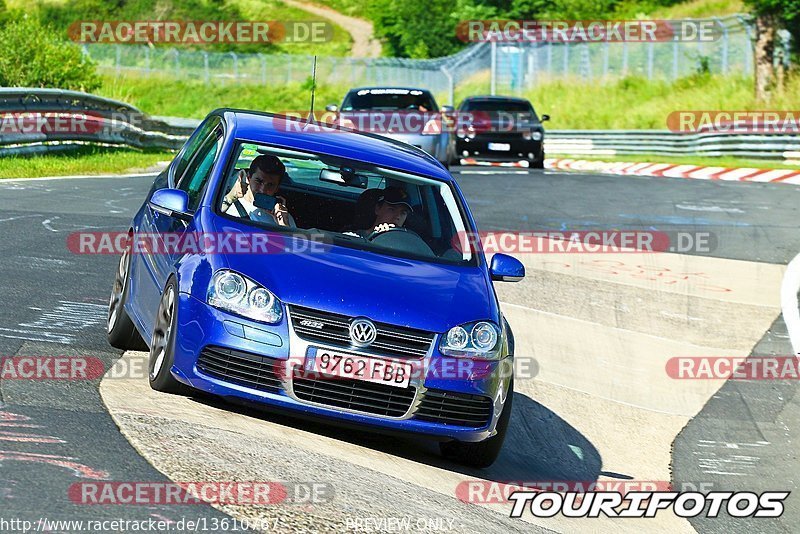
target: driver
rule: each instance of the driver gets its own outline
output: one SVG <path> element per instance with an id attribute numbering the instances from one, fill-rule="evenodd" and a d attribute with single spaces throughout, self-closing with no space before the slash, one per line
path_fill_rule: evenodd
<path id="1" fill-rule="evenodd" d="M 411 204 L 408 201 L 408 194 L 404 189 L 397 187 L 389 187 L 384 190 L 383 195 L 378 198 L 375 210 L 375 219 L 371 227 L 355 232 L 365 238 L 376 232 L 384 232 L 392 228 L 403 227 L 409 214 L 413 211 Z"/>

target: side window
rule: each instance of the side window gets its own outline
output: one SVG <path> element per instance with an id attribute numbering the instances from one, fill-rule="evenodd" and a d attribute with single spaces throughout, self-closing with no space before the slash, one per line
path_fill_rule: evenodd
<path id="1" fill-rule="evenodd" d="M 211 170 L 222 145 L 223 138 L 221 129 L 217 129 L 201 144 L 196 152 L 195 157 L 190 161 L 186 170 L 178 185 L 178 188 L 187 192 L 189 199 L 189 209 L 194 212 L 199 204 L 201 195 L 205 185 L 210 177 Z"/>
<path id="2" fill-rule="evenodd" d="M 203 142 L 215 127 L 219 125 L 219 118 L 213 117 L 204 123 L 187 142 L 183 151 L 179 156 L 179 160 L 175 167 L 174 174 L 174 178 L 176 182 L 180 180 L 195 155 Z"/>

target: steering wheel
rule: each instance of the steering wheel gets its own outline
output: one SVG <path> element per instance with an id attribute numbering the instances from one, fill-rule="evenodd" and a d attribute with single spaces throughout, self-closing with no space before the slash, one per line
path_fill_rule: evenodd
<path id="1" fill-rule="evenodd" d="M 394 226 L 383 230 L 374 231 L 365 238 L 369 241 L 373 241 L 376 237 L 393 232 L 397 232 L 408 233 L 421 238 L 417 233 L 411 230 L 404 227 L 398 227 Z"/>
<path id="2" fill-rule="evenodd" d="M 429 245 L 415 232 L 409 229 L 401 227 L 395 227 L 382 231 L 373 231 L 367 238 L 367 240 L 382 246 L 425 256 L 435 256 Z"/>

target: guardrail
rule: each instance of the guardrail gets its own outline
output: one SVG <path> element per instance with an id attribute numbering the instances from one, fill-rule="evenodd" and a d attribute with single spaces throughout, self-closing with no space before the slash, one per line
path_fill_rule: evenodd
<path id="1" fill-rule="evenodd" d="M 124 146 L 144 149 L 149 148 L 177 149 L 184 143 L 193 130 L 193 126 L 173 123 L 150 117 L 131 105 L 121 102 L 85 93 L 52 89 L 10 88 L 0 88 L 0 152 L 5 156 L 69 150 L 82 145 Z"/>
<path id="2" fill-rule="evenodd" d="M 592 156 L 634 155 L 639 154 L 681 156 L 706 156 L 710 157 L 731 156 L 758 159 L 800 159 L 800 136 L 787 134 L 731 134 L 718 132 L 698 133 L 675 133 L 663 130 L 548 130 L 545 135 L 545 150 L 548 155 Z"/>
<path id="3" fill-rule="evenodd" d="M 50 89 L 0 88 L 0 151 L 3 155 L 26 154 L 64 150 L 87 144 L 142 148 L 179 149 L 200 121 L 193 119 L 180 119 L 149 116 L 129 104 L 80 92 Z M 760 159 L 800 159 L 800 136 L 785 134 L 674 133 L 664 130 L 547 130 L 544 149 L 548 155 L 601 156 L 646 154 L 678 156 L 733 156 Z"/>

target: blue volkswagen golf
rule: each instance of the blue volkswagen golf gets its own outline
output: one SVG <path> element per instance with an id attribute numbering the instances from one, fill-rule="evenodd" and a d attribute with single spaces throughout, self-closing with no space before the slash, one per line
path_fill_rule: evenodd
<path id="1" fill-rule="evenodd" d="M 108 340 L 115 348 L 149 350 L 149 381 L 154 390 L 184 394 L 196 389 L 237 402 L 254 403 L 302 416 L 384 432 L 423 435 L 439 441 L 443 456 L 468 465 L 489 467 L 499 454 L 509 422 L 513 393 L 513 335 L 500 310 L 492 281 L 517 281 L 524 276 L 524 266 L 512 257 L 496 254 L 488 263 L 475 236 L 476 226 L 455 180 L 435 159 L 415 147 L 373 135 L 301 122 L 286 117 L 224 108 L 213 112 L 203 121 L 167 169 L 158 177 L 129 227 L 130 245 L 120 259 L 108 308 Z"/>

